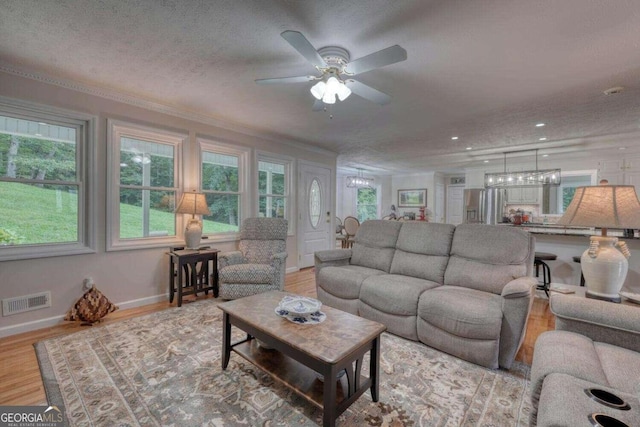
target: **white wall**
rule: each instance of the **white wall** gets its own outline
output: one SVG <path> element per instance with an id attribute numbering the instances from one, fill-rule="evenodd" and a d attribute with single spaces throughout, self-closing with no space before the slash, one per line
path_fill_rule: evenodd
<path id="1" fill-rule="evenodd" d="M 30 79 L 0 72 L 0 96 L 4 96 L 85 113 L 98 117 L 98 136 L 95 149 L 98 168 L 93 173 L 97 184 L 96 205 L 96 225 L 97 249 L 96 254 L 0 262 L 0 299 L 19 296 L 48 290 L 52 291 L 52 307 L 0 318 L 0 336 L 59 322 L 61 317 L 82 293 L 82 281 L 87 276 L 92 276 L 98 288 L 115 303 L 123 307 L 137 305 L 165 299 L 168 291 L 169 263 L 165 248 L 111 252 L 105 252 L 106 169 L 107 138 L 106 133 L 107 119 L 113 118 L 185 132 L 190 135 L 187 148 L 193 153 L 196 135 L 206 136 L 212 139 L 323 164 L 335 171 L 336 167 L 336 155 L 327 151 L 308 148 L 299 144 L 287 144 L 168 114 Z M 287 244 L 288 253 L 287 268 L 295 271 L 297 264 L 296 235 L 289 237 Z M 236 249 L 236 241 L 215 243 L 214 247 L 224 251 Z M 198 170 L 185 171 L 184 183 L 197 182 Z M 296 192 L 293 188 L 293 213 L 292 218 L 296 218 Z M 0 195 L 0 203 L 8 203 Z M 335 207 L 335 198 L 330 204 Z"/>
<path id="2" fill-rule="evenodd" d="M 435 184 L 436 180 L 435 176 L 435 172 L 426 172 L 426 173 L 406 175 L 396 175 L 391 177 L 391 193 L 393 202 L 397 207 L 397 212 L 400 217 L 404 212 L 408 213 L 413 212 L 417 216 L 419 212 L 418 208 L 402 208 L 398 206 L 398 190 L 415 189 L 427 189 L 427 207 L 431 212 L 433 209 L 435 198 Z"/>

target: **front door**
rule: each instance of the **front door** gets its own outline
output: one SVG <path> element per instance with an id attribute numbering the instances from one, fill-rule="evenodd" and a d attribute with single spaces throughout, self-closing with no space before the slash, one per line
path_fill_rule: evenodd
<path id="1" fill-rule="evenodd" d="M 314 266 L 314 253 L 321 250 L 332 249 L 335 237 L 331 204 L 332 197 L 331 188 L 331 169 L 317 165 L 299 162 L 299 178 L 298 187 L 299 191 L 298 222 L 298 268 Z"/>

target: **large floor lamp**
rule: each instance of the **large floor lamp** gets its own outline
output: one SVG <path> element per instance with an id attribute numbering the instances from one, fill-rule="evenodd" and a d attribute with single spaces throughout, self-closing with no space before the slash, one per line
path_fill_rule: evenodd
<path id="1" fill-rule="evenodd" d="M 619 293 L 624 283 L 628 269 L 628 260 L 630 253 L 624 241 L 619 241 L 617 237 L 607 237 L 607 229 L 611 228 L 620 229 L 640 229 L 640 204 L 634 186 L 618 185 L 608 185 L 607 180 L 602 180 L 598 186 L 578 187 L 570 204 L 562 218 L 558 221 L 558 225 L 573 226 L 581 226 L 601 228 L 601 236 L 590 236 L 590 246 L 581 257 L 581 265 L 587 289 L 586 296 L 592 298 L 601 299 L 614 302 L 621 302 Z"/>
<path id="2" fill-rule="evenodd" d="M 184 193 L 175 212 L 185 214 L 191 214 L 192 216 L 185 230 L 185 240 L 187 248 L 192 249 L 198 249 L 200 244 L 202 233 L 202 222 L 194 215 L 209 215 L 210 211 L 207 205 L 206 199 L 204 194 L 194 192 Z"/>

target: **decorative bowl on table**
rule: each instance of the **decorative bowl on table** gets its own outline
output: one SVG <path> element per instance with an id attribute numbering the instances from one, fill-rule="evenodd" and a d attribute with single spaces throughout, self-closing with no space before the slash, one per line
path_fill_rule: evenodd
<path id="1" fill-rule="evenodd" d="M 320 311 L 322 304 L 319 300 L 307 297 L 299 296 L 294 296 L 286 295 L 280 302 L 278 306 L 275 310 L 276 314 L 298 324 L 314 324 L 322 322 L 326 317 L 326 315 Z"/>

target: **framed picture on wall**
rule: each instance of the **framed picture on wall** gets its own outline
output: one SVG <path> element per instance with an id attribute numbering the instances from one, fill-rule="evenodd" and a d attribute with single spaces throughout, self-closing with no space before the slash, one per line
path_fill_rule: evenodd
<path id="1" fill-rule="evenodd" d="M 427 189 L 408 189 L 406 190 L 398 190 L 398 207 L 412 208 L 417 207 L 421 207 L 426 206 L 427 194 Z"/>

